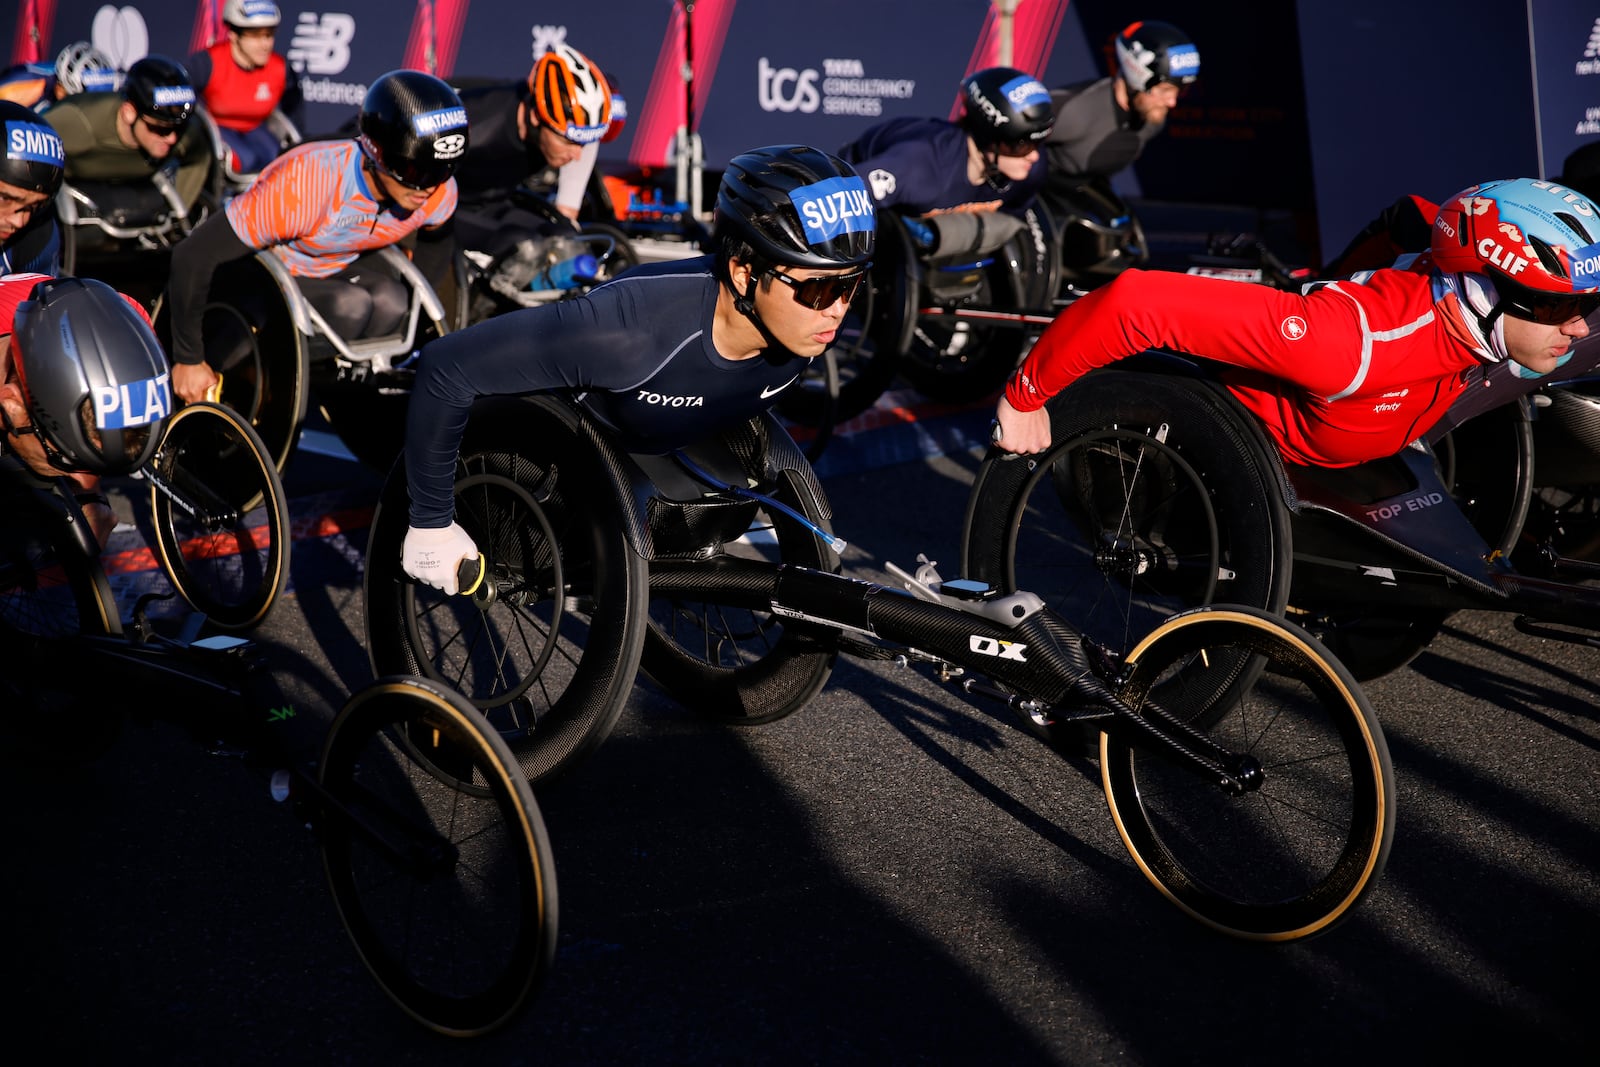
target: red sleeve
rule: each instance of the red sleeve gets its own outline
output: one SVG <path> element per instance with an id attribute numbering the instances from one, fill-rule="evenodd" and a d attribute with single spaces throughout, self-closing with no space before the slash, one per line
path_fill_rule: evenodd
<path id="1" fill-rule="evenodd" d="M 1357 306 L 1350 298 L 1318 289 L 1308 297 L 1262 285 L 1169 272 L 1131 270 L 1067 308 L 1044 332 L 1006 388 L 1006 399 L 1020 411 L 1034 410 L 1087 372 L 1152 348 L 1165 348 L 1267 373 L 1301 387 L 1315 395 L 1332 396 L 1347 388 L 1362 369 L 1361 328 Z"/>

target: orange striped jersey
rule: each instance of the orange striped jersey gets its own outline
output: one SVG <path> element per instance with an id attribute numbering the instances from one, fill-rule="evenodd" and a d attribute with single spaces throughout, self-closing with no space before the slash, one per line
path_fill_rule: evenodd
<path id="1" fill-rule="evenodd" d="M 420 209 L 407 213 L 390 204 L 381 207 L 363 172 L 361 151 L 354 141 L 309 142 L 292 148 L 271 163 L 247 191 L 229 202 L 225 210 L 234 231 L 245 244 L 256 249 L 273 249 L 295 276 L 316 278 L 333 276 L 349 266 L 360 254 L 390 245 L 421 228 L 439 225 L 450 218 L 458 200 L 454 178 L 437 188 Z"/>

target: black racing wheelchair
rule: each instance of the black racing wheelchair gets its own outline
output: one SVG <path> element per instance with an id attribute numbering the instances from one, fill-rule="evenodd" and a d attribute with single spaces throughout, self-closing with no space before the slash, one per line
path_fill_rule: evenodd
<path id="1" fill-rule="evenodd" d="M 1086 638 L 1072 615 L 1052 611 L 1033 593 L 967 579 L 945 580 L 926 562 L 895 588 L 842 575 L 827 500 L 803 454 L 770 414 L 665 456 L 629 454 L 563 397 L 540 395 L 480 400 L 466 431 L 457 466 L 456 515 L 483 553 L 463 568 L 463 596 L 447 597 L 407 579 L 399 567 L 409 508 L 403 464 L 392 472 L 373 520 L 365 583 L 369 651 L 378 673 L 416 674 L 458 687 L 497 727 L 531 779 L 542 782 L 569 769 L 611 731 L 640 667 L 667 692 L 712 720 L 741 724 L 767 723 L 799 710 L 825 685 L 839 653 L 923 664 L 942 680 L 1016 711 L 1018 724 L 1074 753 L 1097 741 L 1102 783 L 1117 827 L 1137 864 L 1162 893 L 1202 923 L 1254 940 L 1290 940 L 1323 931 L 1349 913 L 1384 865 L 1394 822 L 1393 778 L 1381 731 L 1357 683 L 1312 637 L 1258 608 L 1214 606 L 1157 620 L 1124 649 Z"/>
<path id="2" fill-rule="evenodd" d="M 977 475 L 965 519 L 963 559 L 967 575 L 1002 589 L 1032 588 L 1095 639 L 1115 649 L 1129 648 L 1158 620 L 1179 611 L 1223 600 L 1288 614 L 1316 635 L 1360 678 L 1374 678 L 1406 664 L 1428 644 L 1452 611 L 1470 608 L 1514 612 L 1519 630 L 1594 646 L 1597 594 L 1580 580 L 1600 575 L 1600 566 L 1545 549 L 1534 554 L 1542 574 L 1513 566 L 1536 488 L 1572 476 L 1553 465 L 1539 477 L 1526 400 L 1492 410 L 1431 446 L 1421 441 L 1398 454 L 1348 468 L 1328 469 L 1285 464 L 1257 421 L 1215 380 L 1205 360 L 1153 351 L 1088 375 L 1050 401 L 1053 446 L 1040 456 L 990 455 Z"/>

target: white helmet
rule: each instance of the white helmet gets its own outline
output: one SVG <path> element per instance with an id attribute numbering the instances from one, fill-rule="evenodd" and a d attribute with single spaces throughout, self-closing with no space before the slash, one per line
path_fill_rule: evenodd
<path id="1" fill-rule="evenodd" d="M 56 80 L 67 95 L 94 90 L 112 90 L 117 87 L 118 75 L 113 61 L 87 41 L 79 41 L 68 45 L 59 53 L 55 65 Z"/>
<path id="2" fill-rule="evenodd" d="M 274 0 L 227 0 L 223 12 L 223 22 L 230 27 L 243 29 L 269 27 L 277 27 L 281 21 L 281 14 Z"/>

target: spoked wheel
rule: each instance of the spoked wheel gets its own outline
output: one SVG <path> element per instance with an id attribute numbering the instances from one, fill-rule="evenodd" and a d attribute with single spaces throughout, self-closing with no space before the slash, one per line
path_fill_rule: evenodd
<path id="1" fill-rule="evenodd" d="M 1059 443 L 1041 457 L 990 458 L 969 500 L 965 539 L 965 574 L 1008 591 L 1030 590 L 1097 644 L 1120 656 L 1163 620 L 1180 611 L 1224 600 L 1281 612 L 1286 596 L 1290 553 L 1287 515 L 1259 443 L 1204 383 L 1155 375 L 1122 375 L 1110 380 L 1086 379 L 1052 401 L 1052 434 Z M 1258 658 L 1235 655 L 1208 676 L 1219 695 L 1248 686 L 1262 666 Z"/>
<path id="2" fill-rule="evenodd" d="M 639 264 L 641 260 L 632 243 L 624 232 L 616 226 L 601 222 L 585 221 L 579 225 L 580 232 L 587 237 L 609 239 L 610 245 L 606 245 L 604 241 L 596 240 L 588 242 L 598 261 L 601 271 L 597 283 L 612 279 L 626 270 Z"/>
<path id="3" fill-rule="evenodd" d="M 649 606 L 649 622 L 641 664 L 646 673 L 676 699 L 698 713 L 729 722 L 756 724 L 780 719 L 808 703 L 827 684 L 837 653 L 827 634 L 761 610 L 731 606 L 679 591 L 664 595 L 653 591 Z M 837 571 L 837 558 L 812 531 L 780 512 L 761 509 L 742 536 L 722 547 L 720 555 Z M 807 494 L 788 494 L 783 502 L 801 509 L 808 519 L 827 529 L 826 518 L 815 505 L 800 504 Z"/>
<path id="4" fill-rule="evenodd" d="M 531 790 L 502 739 L 464 698 L 423 678 L 385 678 L 352 697 L 329 730 L 320 763 L 320 783 L 328 802 L 319 824 L 326 875 L 340 915 L 364 963 L 386 993 L 418 1021 L 444 1035 L 471 1036 L 494 1030 L 513 1018 L 539 986 L 553 959 L 558 924 L 555 873 L 545 828 Z M 437 778 L 415 754 L 418 747 L 444 765 L 467 769 L 480 788 L 467 792 Z"/>
<path id="5" fill-rule="evenodd" d="M 280 477 L 261 440 L 239 411 L 210 403 L 187 405 L 169 420 L 160 447 L 144 474 L 151 484 L 150 499 L 156 543 L 163 566 L 181 596 L 222 630 L 242 630 L 258 624 L 270 610 L 287 581 L 290 538 L 287 501 Z"/>
<path id="6" fill-rule="evenodd" d="M 636 672 L 643 634 L 647 579 L 643 560 L 632 549 L 614 515 L 597 500 L 599 479 L 577 454 L 585 445 L 543 426 L 529 432 L 525 404 L 521 424 L 505 427 L 522 441 L 520 453 L 464 447 L 458 471 L 456 518 L 489 561 L 485 589 L 493 589 L 494 599 L 451 597 L 409 581 L 400 569 L 401 548 L 409 522 L 404 466 L 396 464 L 374 518 L 366 577 L 367 621 L 374 672 L 418 674 L 460 689 L 503 735 L 530 780 L 545 780 L 588 753 L 605 739 L 620 713 Z"/>
<path id="7" fill-rule="evenodd" d="M 1136 711 L 1152 700 L 1166 708 L 1172 695 L 1196 692 L 1194 724 L 1223 749 L 1248 757 L 1259 769 L 1259 785 L 1235 796 L 1116 729 L 1101 735 L 1102 778 L 1113 819 L 1134 860 L 1155 887 L 1191 916 L 1229 935 L 1260 941 L 1287 941 L 1320 933 L 1346 917 L 1372 886 L 1387 860 L 1395 822 L 1394 780 L 1388 750 L 1374 713 L 1354 678 L 1306 632 L 1253 609 L 1227 607 L 1178 616 L 1157 628 L 1130 653 L 1120 698 Z M 1250 690 L 1214 700 L 1218 687 L 1208 679 L 1216 660 L 1261 656 L 1268 667 Z"/>
<path id="8" fill-rule="evenodd" d="M 8 741 L 29 761 L 63 762 L 90 759 L 105 751 L 118 737 L 124 709 L 119 702 L 84 697 L 83 680 L 73 672 L 76 658 L 55 652 L 65 639 L 78 635 L 119 634 L 121 627 L 114 596 L 98 559 L 87 555 L 77 546 L 56 507 L 41 495 L 48 491 L 19 485 L 0 488 L 0 705 L 7 709 Z"/>
<path id="9" fill-rule="evenodd" d="M 1027 330 L 1011 325 L 956 317 L 952 315 L 920 315 L 900 369 L 906 380 L 927 398 L 956 404 L 981 399 L 996 391 L 1015 369 L 1028 343 Z M 1021 308 L 1020 295 L 1009 264 L 999 256 L 982 269 L 977 288 L 966 302 L 982 308 Z"/>

